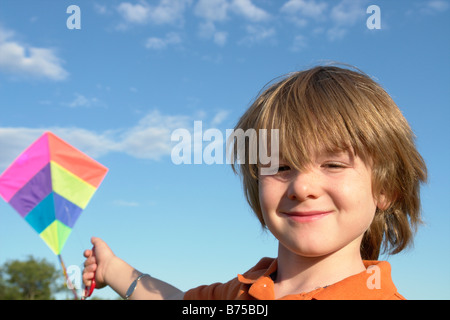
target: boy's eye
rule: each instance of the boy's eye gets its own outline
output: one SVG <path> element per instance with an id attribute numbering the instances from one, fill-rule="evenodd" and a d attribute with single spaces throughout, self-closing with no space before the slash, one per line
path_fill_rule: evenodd
<path id="1" fill-rule="evenodd" d="M 330 169 L 338 169 L 345 168 L 346 166 L 345 164 L 336 162 L 329 162 L 331 163 L 326 163 L 322 165 L 324 167 Z"/>
<path id="2" fill-rule="evenodd" d="M 280 167 L 279 165 L 278 172 L 284 172 L 290 170 L 290 167 L 286 165 L 281 165 Z"/>
<path id="3" fill-rule="evenodd" d="M 283 176 L 283 177 L 287 175 L 291 169 L 291 167 L 287 165 L 279 165 L 276 171 L 271 174 L 268 175 L 272 176 L 276 176 L 280 177 Z"/>

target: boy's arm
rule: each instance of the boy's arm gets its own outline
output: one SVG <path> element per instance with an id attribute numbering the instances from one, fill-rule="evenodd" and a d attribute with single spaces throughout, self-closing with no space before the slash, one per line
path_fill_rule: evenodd
<path id="1" fill-rule="evenodd" d="M 148 300 L 171 299 L 183 299 L 184 293 L 170 284 L 149 276 L 144 276 L 137 283 L 135 290 L 129 298 L 131 300 Z M 128 289 L 132 283 L 141 273 L 121 259 L 115 256 L 110 262 L 105 273 L 105 282 L 124 299 Z"/>
<path id="2" fill-rule="evenodd" d="M 85 266 L 83 273 L 83 281 L 86 286 L 90 286 L 94 277 L 96 281 L 96 287 L 101 288 L 107 285 L 117 292 L 121 297 L 125 298 L 127 292 L 131 285 L 142 273 L 137 270 L 121 259 L 116 256 L 105 242 L 99 238 L 92 237 L 91 241 L 95 249 L 95 253 L 91 250 L 85 250 L 84 255 L 86 257 Z M 147 299 L 181 299 L 185 296 L 183 292 L 169 284 L 152 277 L 144 276 L 138 281 L 133 292 L 128 299 L 140 300 Z"/>

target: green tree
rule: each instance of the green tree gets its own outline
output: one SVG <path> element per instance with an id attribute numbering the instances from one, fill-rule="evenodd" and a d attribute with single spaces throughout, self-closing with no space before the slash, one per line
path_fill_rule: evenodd
<path id="1" fill-rule="evenodd" d="M 5 300 L 47 300 L 54 299 L 54 294 L 62 290 L 61 277 L 60 271 L 56 270 L 55 267 L 44 259 L 39 260 L 30 256 L 24 261 L 14 260 L 6 262 L 0 269 L 0 299 Z"/>

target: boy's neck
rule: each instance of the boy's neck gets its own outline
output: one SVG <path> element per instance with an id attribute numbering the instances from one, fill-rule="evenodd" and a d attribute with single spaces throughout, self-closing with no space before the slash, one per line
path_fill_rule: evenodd
<path id="1" fill-rule="evenodd" d="M 279 243 L 278 260 L 278 266 L 275 281 L 275 297 L 280 298 L 286 295 L 310 292 L 318 288 L 327 286 L 333 284 L 350 276 L 366 270 L 359 252 L 359 245 L 356 249 L 350 245 L 340 250 L 324 256 L 316 257 L 304 257 L 296 254 Z"/>

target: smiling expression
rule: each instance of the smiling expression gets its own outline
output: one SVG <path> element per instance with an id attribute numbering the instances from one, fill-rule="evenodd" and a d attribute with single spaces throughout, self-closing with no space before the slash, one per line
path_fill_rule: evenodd
<path id="1" fill-rule="evenodd" d="M 275 237 L 279 240 L 280 244 L 295 254 L 308 257 L 318 257 L 337 251 L 351 244 L 358 249 L 364 232 L 368 229 L 374 217 L 377 205 L 372 192 L 371 169 L 357 156 L 350 152 L 319 152 L 308 167 L 300 172 L 288 163 L 280 160 L 279 172 L 273 175 L 259 176 L 259 194 L 261 209 L 265 224 Z"/>

